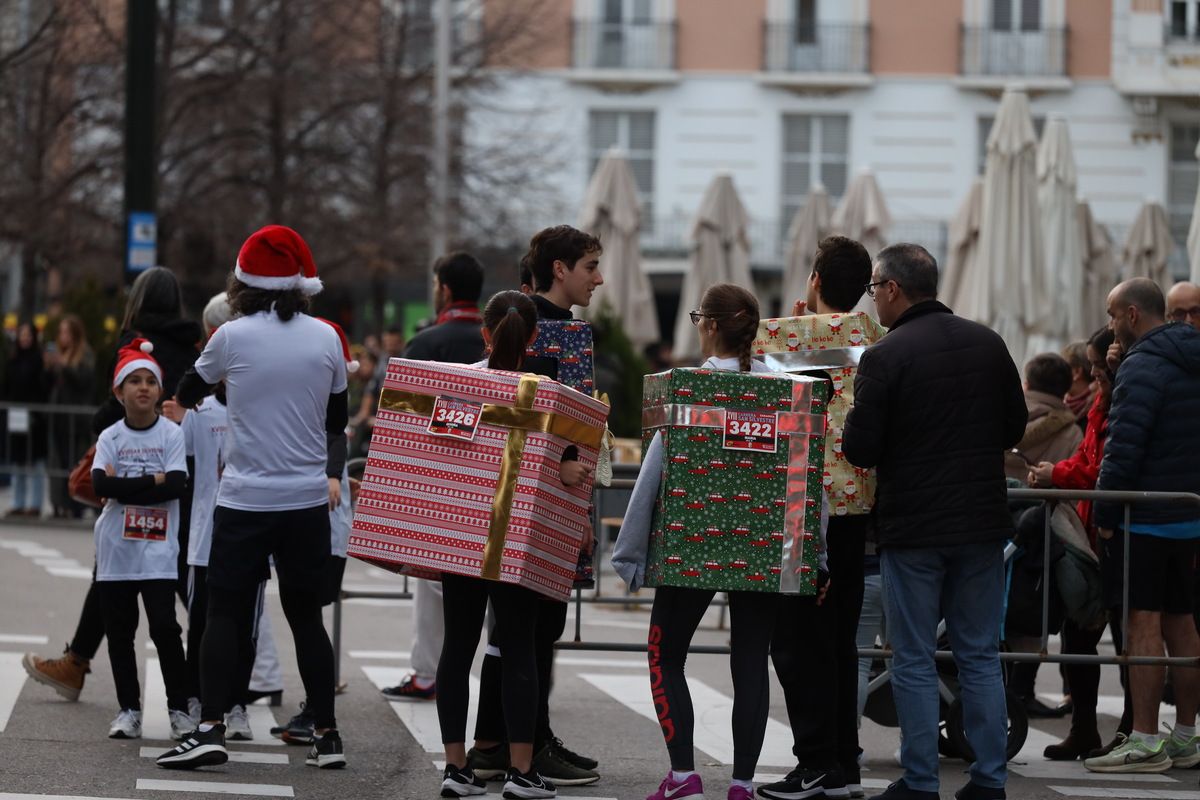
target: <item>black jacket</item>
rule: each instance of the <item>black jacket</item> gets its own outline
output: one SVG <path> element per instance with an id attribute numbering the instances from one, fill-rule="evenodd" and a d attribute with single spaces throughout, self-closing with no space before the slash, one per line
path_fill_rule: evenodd
<path id="1" fill-rule="evenodd" d="M 1151 330 L 1130 348 L 1116 374 L 1109 416 L 1109 428 L 1097 486 L 1098 490 L 1200 492 L 1200 363 L 1200 333 L 1186 324 L 1170 323 Z M 1131 508 L 1132 523 L 1157 524 L 1200 519 L 1200 509 L 1189 505 L 1136 505 Z M 1123 527 L 1123 506 L 1096 503 L 1095 522 L 1101 528 Z"/>
<path id="2" fill-rule="evenodd" d="M 148 339 L 153 345 L 152 357 L 158 362 L 163 373 L 163 400 L 174 397 L 177 388 L 184 375 L 198 359 L 203 339 L 202 328 L 192 320 L 174 319 L 165 320 L 149 318 L 139 321 L 139 329 L 135 331 L 123 331 L 117 345 L 117 350 L 139 337 Z M 93 433 L 98 434 L 124 416 L 123 406 L 110 394 L 93 418 Z M 114 352 L 110 369 L 105 373 L 110 385 L 116 364 L 116 353 Z"/>
<path id="3" fill-rule="evenodd" d="M 926 547 L 1001 541 L 1013 536 L 1013 524 L 1006 501 L 1004 451 L 1013 447 L 1024 435 L 1027 413 L 1020 378 L 1003 340 L 988 327 L 954 316 L 948 308 L 935 300 L 916 304 L 902 314 L 885 337 L 863 354 L 855 382 L 855 399 L 843 431 L 843 453 L 852 465 L 877 468 L 876 525 L 880 546 Z"/>
<path id="4" fill-rule="evenodd" d="M 435 325 L 420 332 L 409 343 L 404 353 L 405 358 L 431 361 L 470 364 L 479 361 L 484 351 L 484 344 L 479 323 L 453 320 Z"/>

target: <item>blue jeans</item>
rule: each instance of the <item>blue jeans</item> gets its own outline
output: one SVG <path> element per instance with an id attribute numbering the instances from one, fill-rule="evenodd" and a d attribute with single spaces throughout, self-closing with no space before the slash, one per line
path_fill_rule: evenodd
<path id="1" fill-rule="evenodd" d="M 44 461 L 38 461 L 28 467 L 29 472 L 18 472 L 13 475 L 12 509 L 17 510 L 34 509 L 40 514 L 44 499 Z"/>
<path id="2" fill-rule="evenodd" d="M 984 787 L 1001 788 L 1006 784 L 1007 719 L 1005 694 L 998 655 L 998 639 L 1002 619 L 1004 576 L 1002 542 L 987 544 L 921 548 L 884 548 L 881 558 L 888 638 L 893 650 L 892 671 L 893 692 L 902 733 L 901 758 L 908 788 L 937 793 L 939 786 L 937 738 L 939 709 L 938 679 L 934 659 L 938 621 L 946 619 L 951 648 L 958 668 L 966 736 L 977 757 L 970 769 L 971 782 Z"/>
<path id="3" fill-rule="evenodd" d="M 881 575 L 867 575 L 864 580 L 864 600 L 859 623 L 856 645 L 860 649 L 877 647 L 877 637 L 882 637 L 886 643 L 885 619 L 882 594 Z M 868 697 L 869 677 L 873 659 L 869 658 L 860 658 L 858 672 L 858 724 L 860 728 L 864 710 Z"/>

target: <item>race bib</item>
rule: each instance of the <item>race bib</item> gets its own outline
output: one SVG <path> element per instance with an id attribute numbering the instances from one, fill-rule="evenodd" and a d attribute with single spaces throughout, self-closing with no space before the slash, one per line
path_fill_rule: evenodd
<path id="1" fill-rule="evenodd" d="M 725 414 L 724 439 L 723 444 L 724 449 L 732 450 L 776 453 L 777 447 L 778 413 L 727 410 Z"/>
<path id="2" fill-rule="evenodd" d="M 152 541 L 166 541 L 167 535 L 169 514 L 167 509 L 127 506 L 125 510 L 123 538 L 129 540 Z"/>
<path id="3" fill-rule="evenodd" d="M 482 411 L 482 404 L 448 397 L 438 397 L 435 402 L 428 428 L 429 432 L 435 435 L 451 437 L 467 441 L 473 441 Z"/>

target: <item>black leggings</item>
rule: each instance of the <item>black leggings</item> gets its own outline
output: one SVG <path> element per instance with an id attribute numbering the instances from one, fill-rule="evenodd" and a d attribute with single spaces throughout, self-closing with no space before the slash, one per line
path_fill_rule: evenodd
<path id="1" fill-rule="evenodd" d="M 651 692 L 673 770 L 690 771 L 694 769 L 693 707 L 685 675 L 685 661 L 693 635 L 714 597 L 713 591 L 673 587 L 658 587 L 652 607 L 648 640 L 648 654 Z M 752 780 L 761 750 L 769 712 L 769 691 L 768 656 L 777 614 L 779 596 L 771 593 L 747 592 L 729 592 L 730 626 L 730 668 L 734 690 L 732 730 L 734 745 L 733 779 Z"/>
<path id="2" fill-rule="evenodd" d="M 108 651 L 119 703 L 122 709 L 141 710 L 141 695 L 138 673 L 135 639 L 139 621 L 138 598 L 140 594 L 146 612 L 150 637 L 155 645 L 167 694 L 168 708 L 187 712 L 184 653 L 181 636 L 182 632 L 175 615 L 175 582 L 170 580 L 146 580 L 142 581 L 106 581 L 93 584 L 103 613 L 104 629 L 108 642 Z"/>
<path id="3" fill-rule="evenodd" d="M 515 585 L 445 573 L 443 577 L 443 610 L 445 635 L 437 672 L 437 707 L 443 743 L 464 743 L 466 738 L 470 671 L 482 629 L 489 600 L 496 618 L 494 635 L 505 658 L 500 687 L 507 741 L 520 744 L 533 742 L 538 702 L 538 675 L 534 632 L 539 596 L 532 590 Z"/>
<path id="4" fill-rule="evenodd" d="M 549 697 L 552 689 L 555 646 L 564 633 L 569 604 L 539 595 L 534 634 L 535 657 L 538 680 L 538 703 L 534 737 L 535 752 L 554 738 L 549 718 Z M 488 640 L 489 648 L 484 658 L 480 675 L 480 688 L 475 735 L 477 741 L 506 741 L 506 730 L 501 691 L 503 676 L 503 653 L 493 630 Z"/>
<path id="5" fill-rule="evenodd" d="M 209 593 L 207 581 L 207 566 L 189 566 L 187 586 L 188 591 L 187 600 L 188 621 L 187 642 L 187 692 L 189 697 L 201 698 L 200 661 L 203 635 L 206 630 L 209 604 Z M 249 683 L 256 655 L 258 623 L 265 599 L 265 581 L 259 585 L 255 606 L 255 616 L 250 633 L 251 640 L 249 648 L 238 647 L 243 659 L 239 667 L 241 671 L 233 683 L 233 704 L 248 705 Z"/>

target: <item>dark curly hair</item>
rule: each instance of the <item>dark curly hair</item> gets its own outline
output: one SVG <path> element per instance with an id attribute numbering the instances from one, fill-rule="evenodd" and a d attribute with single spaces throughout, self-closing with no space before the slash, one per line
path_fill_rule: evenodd
<path id="1" fill-rule="evenodd" d="M 298 289 L 280 291 L 255 288 L 237 279 L 235 275 L 231 274 L 228 281 L 226 290 L 228 303 L 234 316 L 247 316 L 263 311 L 269 311 L 273 309 L 281 321 L 289 321 L 298 313 L 304 313 L 308 311 L 310 303 L 309 297 Z"/>
<path id="2" fill-rule="evenodd" d="M 529 250 L 522 262 L 523 266 L 527 263 L 535 280 L 535 290 L 539 292 L 549 291 L 553 284 L 553 265 L 555 261 L 563 261 L 570 269 L 574 269 L 575 264 L 587 254 L 603 252 L 599 238 L 568 225 L 560 225 L 542 230 L 531 239 Z"/>

